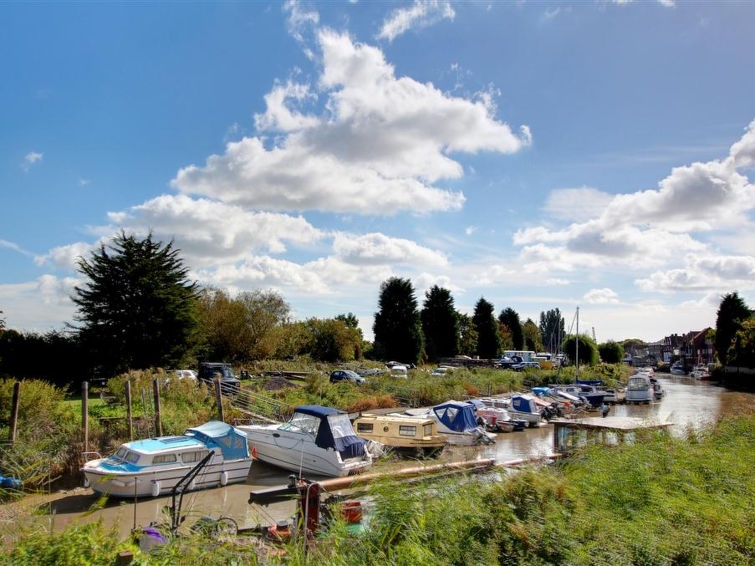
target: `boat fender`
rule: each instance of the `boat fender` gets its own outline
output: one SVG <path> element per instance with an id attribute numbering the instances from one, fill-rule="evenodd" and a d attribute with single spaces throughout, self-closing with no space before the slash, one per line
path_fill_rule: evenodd
<path id="1" fill-rule="evenodd" d="M 151 482 L 151 494 L 154 498 L 155 497 L 159 496 L 161 488 L 160 483 L 159 481 L 153 480 Z"/>
<path id="2" fill-rule="evenodd" d="M 221 471 L 220 478 L 220 485 L 222 486 L 226 486 L 228 482 L 228 472 L 226 471 Z"/>
<path id="3" fill-rule="evenodd" d="M 85 474 L 83 482 L 83 486 L 84 488 L 88 488 L 90 487 L 90 483 L 89 479 Z"/>

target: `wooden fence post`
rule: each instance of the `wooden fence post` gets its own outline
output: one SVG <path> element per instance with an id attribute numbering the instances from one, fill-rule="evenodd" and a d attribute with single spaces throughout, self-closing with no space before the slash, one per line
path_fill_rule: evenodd
<path id="1" fill-rule="evenodd" d="M 215 379 L 215 389 L 216 403 L 218 408 L 219 420 L 224 423 L 224 413 L 222 401 L 221 388 L 221 380 L 219 377 Z"/>
<path id="2" fill-rule="evenodd" d="M 154 378 L 153 381 L 154 402 L 155 408 L 155 414 L 156 436 L 162 436 L 161 413 L 160 408 L 160 396 L 159 383 L 157 378 Z"/>
<path id="3" fill-rule="evenodd" d="M 12 403 L 10 426 L 10 432 L 9 439 L 12 445 L 16 442 L 17 425 L 18 415 L 20 400 L 20 394 L 21 382 L 17 381 L 14 385 Z"/>
<path id="4" fill-rule="evenodd" d="M 88 382 L 83 380 L 82 385 L 82 421 L 83 443 L 84 448 L 83 452 L 88 452 Z"/>
<path id="5" fill-rule="evenodd" d="M 126 409 L 127 411 L 127 420 L 128 432 L 129 440 L 133 440 L 133 429 L 132 408 L 131 385 L 130 381 L 125 382 Z"/>

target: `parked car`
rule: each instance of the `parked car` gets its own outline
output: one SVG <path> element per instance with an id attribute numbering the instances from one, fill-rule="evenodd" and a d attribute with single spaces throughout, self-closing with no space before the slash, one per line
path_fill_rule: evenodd
<path id="1" fill-rule="evenodd" d="M 348 381 L 355 384 L 359 385 L 364 384 L 366 380 L 355 372 L 350 370 L 334 370 L 330 375 L 330 382 L 335 383 L 343 381 Z"/>
<path id="2" fill-rule="evenodd" d="M 198 382 L 211 387 L 218 375 L 220 376 L 221 386 L 221 392 L 226 395 L 239 393 L 240 385 L 240 381 L 233 373 L 229 364 L 223 363 L 203 362 L 199 364 L 199 372 L 197 376 Z"/>
<path id="3" fill-rule="evenodd" d="M 177 369 L 174 373 L 178 380 L 185 379 L 196 381 L 197 379 L 197 374 L 194 370 L 186 369 Z"/>

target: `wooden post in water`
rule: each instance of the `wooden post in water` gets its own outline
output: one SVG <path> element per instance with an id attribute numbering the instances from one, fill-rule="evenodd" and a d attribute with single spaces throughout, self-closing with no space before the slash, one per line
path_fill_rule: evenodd
<path id="1" fill-rule="evenodd" d="M 131 385 L 130 381 L 126 381 L 125 386 L 126 405 L 127 415 L 127 420 L 128 432 L 129 440 L 133 440 L 133 429 L 132 408 Z"/>
<path id="2" fill-rule="evenodd" d="M 83 380 L 82 385 L 82 420 L 83 442 L 83 451 L 88 453 L 88 382 Z"/>
<path id="3" fill-rule="evenodd" d="M 218 408 L 219 420 L 224 423 L 224 412 L 222 403 L 221 386 L 221 380 L 218 376 L 215 380 L 215 389 L 216 403 Z"/>
<path id="4" fill-rule="evenodd" d="M 20 394 L 21 382 L 18 381 L 14 383 L 13 393 L 10 426 L 10 430 L 9 439 L 12 445 L 16 440 L 17 424 L 20 399 Z"/>
<path id="5" fill-rule="evenodd" d="M 160 407 L 160 398 L 159 383 L 157 378 L 154 378 L 153 381 L 154 403 L 155 407 L 155 414 L 156 436 L 160 437 L 162 434 L 161 416 Z"/>

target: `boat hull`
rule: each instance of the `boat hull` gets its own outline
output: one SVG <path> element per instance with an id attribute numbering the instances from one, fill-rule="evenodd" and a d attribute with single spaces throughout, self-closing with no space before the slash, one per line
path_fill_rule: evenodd
<path id="1" fill-rule="evenodd" d="M 362 457 L 342 460 L 338 452 L 332 449 L 324 449 L 315 445 L 313 437 L 280 430 L 276 424 L 270 427 L 240 426 L 236 428 L 246 432 L 249 449 L 261 461 L 291 471 L 307 475 L 314 475 L 332 477 L 342 477 L 357 474 L 369 468 L 372 463 L 371 458 L 366 454 Z"/>
<path id="2" fill-rule="evenodd" d="M 169 494 L 174 486 L 193 469 L 194 465 L 188 465 L 153 468 L 136 471 L 117 471 L 101 468 L 104 459 L 88 462 L 81 470 L 85 476 L 85 482 L 95 493 L 124 498 L 135 497 L 151 497 Z M 226 461 L 206 465 L 189 486 L 189 490 L 210 488 L 246 481 L 253 459 L 242 460 Z"/>

